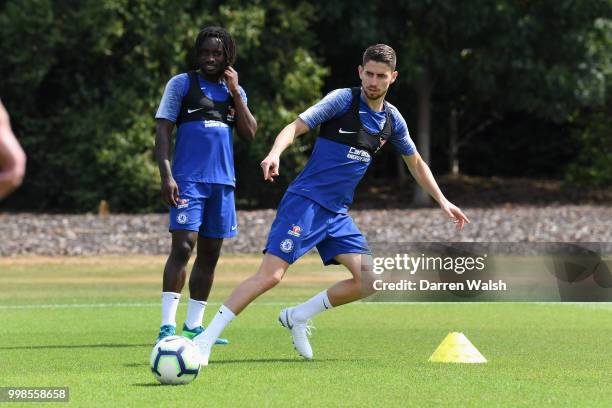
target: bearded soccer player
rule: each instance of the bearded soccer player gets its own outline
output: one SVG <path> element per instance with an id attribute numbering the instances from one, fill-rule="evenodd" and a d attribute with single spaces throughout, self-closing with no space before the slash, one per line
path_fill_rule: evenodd
<path id="1" fill-rule="evenodd" d="M 157 341 L 175 334 L 177 308 L 186 277 L 186 266 L 196 245 L 196 255 L 189 281 L 190 296 L 186 318 L 182 332 L 183 336 L 192 338 L 205 330 L 202 324 L 205 309 L 213 281 L 215 269 L 224 238 L 233 237 L 238 233 L 234 200 L 235 181 L 232 136 L 234 127 L 241 139 L 249 141 L 254 138 L 257 124 L 247 105 L 247 97 L 238 80 L 238 75 L 232 66 L 236 56 L 236 46 L 231 34 L 221 27 L 207 27 L 200 31 L 194 44 L 199 69 L 172 77 L 166 86 L 156 117 L 156 136 L 155 151 L 161 177 L 162 200 L 170 207 L 171 251 L 164 269 L 162 299 L 162 322 Z M 170 165 L 171 137 L 175 125 L 177 133 L 173 159 Z M 224 339 L 217 343 L 228 343 Z"/>
<path id="2" fill-rule="evenodd" d="M 397 78 L 395 51 L 387 45 L 379 44 L 368 48 L 358 69 L 362 87 L 335 90 L 300 115 L 296 120 L 281 131 L 268 155 L 261 164 L 265 181 L 272 181 L 279 173 L 279 159 L 282 152 L 299 136 L 319 125 L 322 125 L 311 156 L 303 170 L 290 185 L 280 204 L 264 250 L 265 255 L 257 273 L 238 285 L 216 314 L 206 331 L 194 338 L 201 354 L 201 364 L 207 366 L 212 345 L 225 327 L 254 299 L 279 283 L 290 265 L 315 246 L 324 264 L 343 264 L 350 272 L 353 278 L 341 281 L 303 303 L 280 311 L 279 322 L 291 332 L 295 348 L 302 357 L 312 360 L 313 354 L 309 341 L 309 319 L 321 312 L 355 301 L 372 294 L 372 286 L 367 284 L 371 278 L 371 255 L 366 240 L 347 212 L 357 185 L 369 166 L 372 157 L 388 140 L 398 150 L 414 178 L 439 204 L 445 215 L 452 219 L 460 230 L 469 221 L 460 209 L 447 200 L 440 190 L 429 168 L 417 152 L 411 139 L 404 119 L 395 107 L 384 100 L 389 87 Z"/>

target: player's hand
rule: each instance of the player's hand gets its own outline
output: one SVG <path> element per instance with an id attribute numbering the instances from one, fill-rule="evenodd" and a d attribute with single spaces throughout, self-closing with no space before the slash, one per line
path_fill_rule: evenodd
<path id="1" fill-rule="evenodd" d="M 275 177 L 279 175 L 279 162 L 280 160 L 278 156 L 274 156 L 268 155 L 261 163 L 263 174 L 264 180 L 267 181 L 273 182 Z"/>
<path id="2" fill-rule="evenodd" d="M 179 191 L 178 186 L 175 180 L 171 176 L 167 178 L 162 179 L 161 190 L 162 201 L 169 206 L 176 207 L 179 196 Z"/>
<path id="3" fill-rule="evenodd" d="M 223 76 L 229 90 L 232 94 L 233 97 L 239 95 L 239 88 L 238 73 L 233 67 L 229 66 L 225 68 Z"/>
<path id="4" fill-rule="evenodd" d="M 470 223 L 469 219 L 465 215 L 461 210 L 461 209 L 449 201 L 444 198 L 440 203 L 441 208 L 450 219 L 456 224 L 456 228 L 459 230 L 463 229 L 466 223 Z"/>

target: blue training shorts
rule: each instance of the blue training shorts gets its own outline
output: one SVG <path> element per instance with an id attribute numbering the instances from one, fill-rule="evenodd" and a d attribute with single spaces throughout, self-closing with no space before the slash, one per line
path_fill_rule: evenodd
<path id="1" fill-rule="evenodd" d="M 316 247 L 322 260 L 325 265 L 338 263 L 334 259 L 337 255 L 347 253 L 371 253 L 365 238 L 352 219 L 348 214 L 340 214 L 329 210 L 308 198 L 288 192 L 284 196 L 277 211 L 276 217 L 272 225 L 264 251 L 276 255 L 291 264 L 314 247 Z"/>
<path id="2" fill-rule="evenodd" d="M 169 231 L 184 230 L 198 232 L 200 236 L 214 238 L 229 238 L 237 235 L 237 220 L 234 199 L 234 187 L 229 185 L 183 181 L 177 181 L 179 192 L 179 199 L 176 207 L 170 207 Z"/>

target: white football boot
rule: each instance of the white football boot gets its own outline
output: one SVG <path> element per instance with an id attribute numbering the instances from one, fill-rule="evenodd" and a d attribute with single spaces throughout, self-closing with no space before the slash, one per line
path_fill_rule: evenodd
<path id="1" fill-rule="evenodd" d="M 195 336 L 192 340 L 198 348 L 200 356 L 200 366 L 207 366 L 208 364 L 212 348 L 212 342 L 205 338 L 205 331 Z"/>
<path id="2" fill-rule="evenodd" d="M 294 308 L 286 308 L 280 312 L 278 320 L 282 326 L 290 330 L 292 337 L 294 347 L 303 358 L 310 360 L 313 358 L 313 352 L 308 338 L 311 334 L 311 331 L 314 327 L 307 322 L 294 322 L 291 317 Z"/>

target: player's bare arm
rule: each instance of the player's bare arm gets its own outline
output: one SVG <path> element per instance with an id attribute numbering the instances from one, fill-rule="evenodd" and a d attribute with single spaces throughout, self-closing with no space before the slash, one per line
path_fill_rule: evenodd
<path id="1" fill-rule="evenodd" d="M 280 156 L 287 147 L 292 144 L 295 138 L 306 133 L 310 130 L 307 124 L 303 120 L 298 117 L 296 120 L 286 126 L 279 134 L 276 138 L 272 148 L 268 155 L 261 163 L 264 179 L 266 181 L 274 182 L 274 177 L 279 176 L 279 166 Z"/>
<path id="2" fill-rule="evenodd" d="M 0 101 L 0 200 L 20 186 L 25 173 L 26 157 L 19 143 L 15 137 L 12 131 L 8 114 Z"/>
<path id="3" fill-rule="evenodd" d="M 445 198 L 438 185 L 429 167 L 418 153 L 410 155 L 402 155 L 403 159 L 412 175 L 420 186 L 437 201 L 441 208 L 449 218 L 453 219 L 458 229 L 462 229 L 466 223 L 470 222 L 460 208 L 456 206 Z"/>
<path id="4" fill-rule="evenodd" d="M 257 128 L 257 124 L 256 120 L 250 111 L 247 105 L 240 94 L 239 87 L 239 79 L 238 74 L 233 67 L 229 66 L 224 70 L 224 78 L 234 101 L 234 106 L 236 110 L 236 128 L 238 136 L 245 141 L 251 141 L 254 139 Z"/>
<path id="5" fill-rule="evenodd" d="M 171 137 L 174 127 L 174 123 L 165 119 L 156 119 L 156 126 L 155 155 L 158 164 L 161 180 L 161 193 L 162 201 L 167 205 L 176 207 L 179 196 L 178 186 L 172 175 L 170 158 L 171 142 Z"/>

